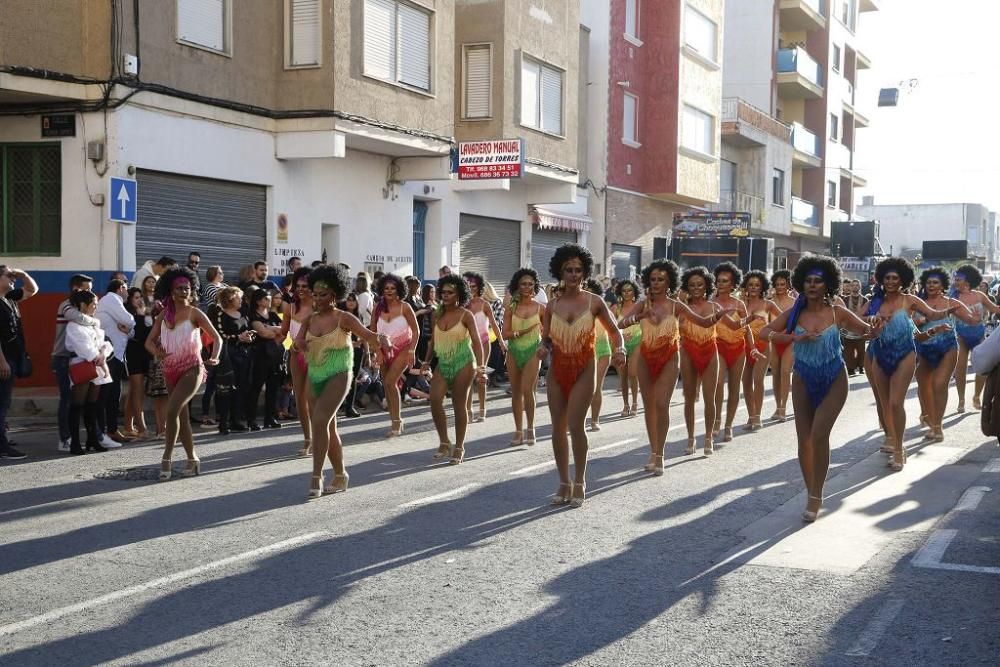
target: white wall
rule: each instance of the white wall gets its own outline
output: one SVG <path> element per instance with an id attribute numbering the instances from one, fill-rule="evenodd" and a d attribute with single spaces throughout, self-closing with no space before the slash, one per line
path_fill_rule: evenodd
<path id="1" fill-rule="evenodd" d="M 739 0 L 729 0 L 725 5 L 725 16 L 723 36 L 723 97 L 739 97 L 760 109 L 773 115 L 775 111 L 772 107 L 772 91 L 774 48 L 774 4 L 770 2 Z"/>
<path id="2" fill-rule="evenodd" d="M 892 245 L 892 253 L 899 254 L 905 250 L 921 250 L 923 241 L 952 240 L 963 240 L 967 238 L 966 219 L 966 204 L 954 203 L 948 204 L 859 206 L 856 211 L 861 219 L 879 221 L 879 236 L 882 247 L 888 253 Z"/>
<path id="3" fill-rule="evenodd" d="M 587 77 L 587 111 L 588 127 L 580 128 L 580 132 L 587 132 L 587 163 L 588 175 L 597 190 L 602 190 L 607 184 L 607 174 L 609 63 L 610 9 L 608 0 L 587 0 L 581 3 L 580 22 L 590 28 L 589 71 L 580 74 Z M 594 222 L 588 241 L 588 246 L 598 262 L 605 265 L 606 249 L 605 191 L 599 195 L 588 197 L 588 214 Z"/>

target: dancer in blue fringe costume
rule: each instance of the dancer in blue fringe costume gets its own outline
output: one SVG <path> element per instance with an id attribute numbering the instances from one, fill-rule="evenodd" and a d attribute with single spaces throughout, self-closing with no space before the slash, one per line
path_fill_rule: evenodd
<path id="1" fill-rule="evenodd" d="M 872 326 L 843 306 L 833 304 L 834 297 L 840 291 L 841 273 L 839 265 L 831 257 L 812 255 L 799 260 L 790 279 L 799 294 L 795 304 L 762 329 L 759 335 L 774 344 L 794 344 L 794 362 L 791 390 L 798 443 L 798 457 L 809 500 L 802 517 L 805 522 L 815 521 L 823 501 L 823 490 L 830 464 L 830 433 L 847 397 L 848 381 L 840 341 L 840 329 L 846 329 L 870 339 L 879 334 L 882 322 L 878 321 Z"/>
<path id="2" fill-rule="evenodd" d="M 970 352 L 985 339 L 985 321 L 987 313 L 1000 314 L 1000 308 L 990 300 L 988 296 L 977 289 L 982 281 L 981 273 L 974 265 L 967 264 L 958 267 L 952 276 L 953 296 L 971 310 L 978 320 L 974 323 L 956 322 L 956 333 L 958 337 L 959 349 L 955 374 L 956 387 L 958 392 L 958 412 L 965 413 L 965 394 Z M 985 376 L 976 376 L 973 403 L 975 409 L 981 409 L 980 397 L 985 381 Z"/>

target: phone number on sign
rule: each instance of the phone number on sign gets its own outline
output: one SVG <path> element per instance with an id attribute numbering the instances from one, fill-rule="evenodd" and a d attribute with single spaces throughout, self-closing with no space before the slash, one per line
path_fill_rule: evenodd
<path id="1" fill-rule="evenodd" d="M 500 165 L 491 165 L 462 166 L 459 171 L 460 177 L 473 179 L 478 178 L 515 177 L 520 176 L 521 168 L 520 164 Z"/>

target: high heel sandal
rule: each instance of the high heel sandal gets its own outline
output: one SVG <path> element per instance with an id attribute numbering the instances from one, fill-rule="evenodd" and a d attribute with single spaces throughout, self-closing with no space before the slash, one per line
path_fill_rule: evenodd
<path id="1" fill-rule="evenodd" d="M 308 499 L 314 499 L 322 497 L 323 493 L 322 484 L 323 477 L 321 473 L 320 475 L 312 475 L 310 485 Z"/>
<path id="2" fill-rule="evenodd" d="M 758 415 L 751 417 L 751 431 L 759 431 L 762 427 L 761 417 Z"/>
<path id="3" fill-rule="evenodd" d="M 708 435 L 706 435 L 704 441 L 704 451 L 703 449 L 704 456 L 711 456 L 714 452 L 713 439 Z"/>
<path id="4" fill-rule="evenodd" d="M 651 470 L 654 476 L 661 476 L 664 474 L 663 459 L 664 457 L 661 455 L 653 455 L 653 466 Z"/>
<path id="5" fill-rule="evenodd" d="M 633 403 L 629 411 L 629 416 L 636 416 L 638 411 L 637 404 L 638 403 Z"/>
<path id="6" fill-rule="evenodd" d="M 656 455 L 651 453 L 649 456 L 649 458 L 643 468 L 644 471 L 649 472 L 653 472 L 655 465 L 655 461 Z"/>
<path id="7" fill-rule="evenodd" d="M 623 407 L 623 408 L 620 414 L 621 418 L 626 418 L 630 416 L 629 408 L 627 404 Z"/>
<path id="8" fill-rule="evenodd" d="M 723 442 L 729 442 L 733 440 L 733 431 L 732 427 L 726 427 L 724 431 Z"/>
<path id="9" fill-rule="evenodd" d="M 449 462 L 450 465 L 458 465 L 462 463 L 464 459 L 464 446 L 460 447 L 456 446 L 453 450 Z"/>
<path id="10" fill-rule="evenodd" d="M 404 427 L 404 423 L 402 419 L 397 420 L 393 419 L 391 422 L 392 426 L 386 433 L 386 437 L 390 438 L 394 437 L 398 437 L 403 434 Z"/>
<path id="11" fill-rule="evenodd" d="M 474 414 L 471 421 L 475 423 L 479 423 L 485 421 L 486 416 L 486 412 L 485 408 L 481 408 L 478 412 Z"/>
<path id="12" fill-rule="evenodd" d="M 301 457 L 305 457 L 312 454 L 312 444 L 311 439 L 304 439 L 303 443 L 303 447 L 298 450 L 297 455 Z"/>
<path id="13" fill-rule="evenodd" d="M 900 449 L 893 452 L 889 462 L 889 467 L 895 472 L 902 471 L 906 462 L 906 453 L 905 448 L 901 447 Z"/>
<path id="14" fill-rule="evenodd" d="M 440 443 L 438 449 L 432 458 L 435 460 L 438 460 L 449 457 L 451 453 L 451 443 Z"/>
<path id="15" fill-rule="evenodd" d="M 190 477 L 200 475 L 201 461 L 197 457 L 192 459 L 188 459 L 186 467 L 181 473 L 181 477 Z"/>
<path id="16" fill-rule="evenodd" d="M 965 413 L 965 403 L 964 399 L 958 402 L 957 409 L 956 411 L 959 413 Z"/>
<path id="17" fill-rule="evenodd" d="M 509 443 L 509 446 L 515 447 L 523 445 L 524 443 L 523 431 L 517 429 L 514 436 Z"/>
<path id="18" fill-rule="evenodd" d="M 716 420 L 713 425 L 712 432 L 711 432 L 713 437 L 718 437 L 721 433 L 721 420 Z"/>
<path id="19" fill-rule="evenodd" d="M 943 442 L 944 440 L 943 428 L 941 424 L 936 425 L 938 426 L 933 427 L 933 442 Z"/>
<path id="20" fill-rule="evenodd" d="M 559 488 L 550 501 L 550 504 L 556 506 L 566 505 L 571 501 L 572 495 L 572 483 L 560 483 Z"/>
<path id="21" fill-rule="evenodd" d="M 807 523 L 815 522 L 818 516 L 818 513 L 822 505 L 822 498 L 813 496 L 808 496 L 807 509 L 802 514 L 802 520 Z M 809 502 L 813 501 L 817 501 L 816 510 L 809 510 Z"/>
<path id="22" fill-rule="evenodd" d="M 972 405 L 973 405 L 973 409 L 981 411 L 982 409 L 982 405 L 981 400 L 978 396 L 973 398 Z"/>
<path id="23" fill-rule="evenodd" d="M 525 431 L 524 444 L 529 447 L 535 445 L 536 441 L 535 428 L 530 428 Z"/>
<path id="24" fill-rule="evenodd" d="M 580 508 L 584 503 L 586 495 L 586 483 L 573 483 L 573 490 L 572 497 L 569 503 L 571 508 Z"/>
<path id="25" fill-rule="evenodd" d="M 592 419 L 588 428 L 589 432 L 596 432 L 601 430 L 601 424 L 597 421 Z"/>
<path id="26" fill-rule="evenodd" d="M 331 483 L 323 488 L 323 495 L 329 495 L 342 492 L 346 492 L 348 489 L 350 477 L 346 470 L 341 474 L 334 473 L 331 479 Z"/>
<path id="27" fill-rule="evenodd" d="M 689 455 L 693 455 L 696 450 L 696 442 L 694 437 L 689 437 L 687 443 L 684 454 Z"/>
<path id="28" fill-rule="evenodd" d="M 159 481 L 166 481 L 170 479 L 172 475 L 172 465 L 170 459 L 161 459 L 161 468 L 159 474 Z"/>

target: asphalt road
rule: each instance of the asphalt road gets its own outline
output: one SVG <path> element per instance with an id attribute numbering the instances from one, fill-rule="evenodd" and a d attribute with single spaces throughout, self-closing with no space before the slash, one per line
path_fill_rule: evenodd
<path id="1" fill-rule="evenodd" d="M 351 490 L 306 503 L 310 463 L 295 456 L 297 427 L 225 441 L 205 432 L 197 437 L 203 475 L 164 483 L 138 478 L 154 476 L 161 450 L 151 443 L 83 457 L 55 456 L 50 435 L 20 438 L 33 458 L 0 464 L 0 662 L 4 665 L 180 664 L 488 665 L 996 665 L 1000 659 L 1000 450 L 979 433 L 977 413 L 947 416 L 945 443 L 925 445 L 916 426 L 906 433 L 911 460 L 900 474 L 886 468 L 870 392 L 863 378 L 852 378 L 849 399 L 832 435 L 833 461 L 824 509 L 815 525 L 800 522 L 805 502 L 791 420 L 719 445 L 713 457 L 683 455 L 685 436 L 680 405 L 674 406 L 665 475 L 656 479 L 641 471 L 648 453 L 641 418 L 608 418 L 591 440 L 588 500 L 580 510 L 547 505 L 557 483 L 547 437 L 532 448 L 507 446 L 512 426 L 507 401 L 496 396 L 486 423 L 472 425 L 465 463 L 454 468 L 430 460 L 437 443 L 425 404 L 406 408 L 407 436 L 387 440 L 385 413 L 343 423 Z M 606 413 L 620 408 L 610 378 Z M 550 433 L 543 401 L 538 435 Z M 908 421 L 915 425 L 917 410 L 911 390 Z"/>

